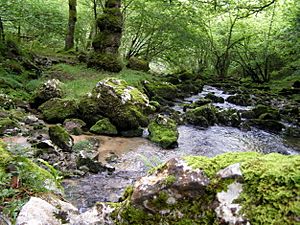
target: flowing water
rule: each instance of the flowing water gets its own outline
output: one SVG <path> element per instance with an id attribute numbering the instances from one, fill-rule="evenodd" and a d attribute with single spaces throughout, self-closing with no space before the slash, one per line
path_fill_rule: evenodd
<path id="1" fill-rule="evenodd" d="M 65 180 L 64 182 L 66 197 L 68 199 L 82 210 L 92 206 L 96 201 L 112 201 L 116 202 L 122 194 L 126 186 L 133 184 L 136 179 L 146 174 L 148 170 L 172 158 L 181 156 L 192 155 L 198 155 L 211 157 L 228 152 L 242 152 L 253 151 L 265 153 L 276 152 L 284 154 L 298 154 L 300 150 L 299 144 L 292 145 L 293 141 L 283 139 L 278 135 L 273 134 L 257 129 L 245 132 L 236 128 L 219 126 L 213 126 L 206 129 L 201 129 L 191 126 L 182 125 L 178 127 L 179 134 L 178 147 L 171 150 L 164 150 L 150 142 L 144 138 L 106 138 L 100 142 L 99 152 L 100 160 L 103 161 L 108 152 L 113 152 L 119 157 L 117 161 L 112 164 L 116 169 L 112 174 L 103 173 L 89 176 L 74 180 Z M 190 103 L 195 101 L 209 93 L 213 93 L 226 99 L 229 95 L 213 87 L 205 86 L 204 91 L 197 95 L 185 99 L 181 103 Z M 249 110 L 251 107 L 236 106 L 225 101 L 225 103 L 216 103 L 215 105 L 221 108 L 234 108 L 238 110 Z M 179 103 L 173 108 L 182 113 L 182 108 Z M 297 139 L 294 143 L 300 143 Z"/>

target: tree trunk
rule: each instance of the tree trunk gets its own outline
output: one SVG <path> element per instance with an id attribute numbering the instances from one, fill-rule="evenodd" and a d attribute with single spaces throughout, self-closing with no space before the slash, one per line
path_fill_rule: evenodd
<path id="1" fill-rule="evenodd" d="M 5 39 L 4 28 L 1 16 L 0 17 L 0 42 L 4 42 Z"/>
<path id="2" fill-rule="evenodd" d="M 74 47 L 74 43 L 75 27 L 77 19 L 77 13 L 76 8 L 77 4 L 77 0 L 69 0 L 69 17 L 68 28 L 66 37 L 65 42 L 65 49 L 66 51 L 71 49 Z"/>

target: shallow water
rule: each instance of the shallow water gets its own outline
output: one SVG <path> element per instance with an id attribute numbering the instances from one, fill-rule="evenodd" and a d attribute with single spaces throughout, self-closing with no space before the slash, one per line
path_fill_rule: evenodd
<path id="1" fill-rule="evenodd" d="M 300 150 L 300 146 L 294 144 L 297 140 L 284 139 L 278 135 L 273 134 L 257 129 L 245 132 L 233 127 L 213 126 L 206 129 L 201 129 L 191 126 L 178 126 L 179 133 L 178 148 L 170 150 L 164 150 L 150 142 L 144 138 L 105 138 L 104 142 L 100 142 L 99 153 L 107 152 L 107 148 L 111 151 L 116 153 L 119 157 L 118 161 L 112 164 L 117 170 L 112 174 L 102 174 L 92 175 L 76 180 L 65 180 L 64 187 L 65 185 L 66 198 L 83 210 L 91 206 L 98 201 L 117 201 L 126 187 L 131 184 L 140 177 L 146 174 L 148 170 L 172 158 L 189 155 L 198 155 L 211 157 L 228 152 L 241 152 L 254 151 L 264 153 L 278 152 L 284 154 L 298 154 Z M 215 95 L 225 98 L 229 96 L 217 89 L 209 86 L 204 86 L 204 92 L 186 99 L 183 102 L 192 102 L 204 96 L 209 92 L 214 92 Z M 252 107 L 243 107 L 224 102 L 224 104 L 215 104 L 223 108 L 232 108 L 244 110 L 250 109 Z M 175 107 L 178 111 L 182 110 L 178 103 Z"/>
<path id="2" fill-rule="evenodd" d="M 222 97 L 225 101 L 224 103 L 213 103 L 214 106 L 227 109 L 232 108 L 239 110 L 249 110 L 253 108 L 252 106 L 241 106 L 235 105 L 226 101 L 226 100 L 229 96 L 233 96 L 232 95 L 224 93 L 223 91 L 214 87 L 206 85 L 204 85 L 203 90 L 201 93 L 192 96 L 184 99 L 184 101 L 179 101 L 179 103 L 192 103 L 200 99 L 200 98 L 204 98 L 208 93 L 212 93 L 217 96 Z M 183 112 L 183 107 L 180 105 L 182 104 L 177 104 L 172 108 L 175 109 L 176 111 Z"/>

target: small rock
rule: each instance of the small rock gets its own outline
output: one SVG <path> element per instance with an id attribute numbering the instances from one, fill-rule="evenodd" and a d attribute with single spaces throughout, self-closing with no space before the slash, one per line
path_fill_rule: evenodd
<path id="1" fill-rule="evenodd" d="M 240 167 L 240 163 L 236 163 L 236 164 L 231 165 L 221 170 L 217 173 L 217 176 L 219 176 L 223 179 L 232 178 L 241 178 L 243 177 Z"/>
<path id="2" fill-rule="evenodd" d="M 220 221 L 224 221 L 227 223 L 225 224 L 233 225 L 237 225 L 237 224 L 241 225 L 245 224 L 250 225 L 250 223 L 241 215 L 239 213 L 242 207 L 238 204 L 234 204 L 233 201 L 239 197 L 243 189 L 242 184 L 235 182 L 228 186 L 228 190 L 226 192 L 224 191 L 217 193 L 217 199 L 219 203 L 219 205 L 215 210 L 217 216 Z"/>

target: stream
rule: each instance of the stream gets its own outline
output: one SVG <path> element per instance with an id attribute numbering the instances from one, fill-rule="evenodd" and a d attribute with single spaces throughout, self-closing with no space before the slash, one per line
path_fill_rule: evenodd
<path id="1" fill-rule="evenodd" d="M 113 152 L 118 158 L 109 165 L 115 166 L 115 172 L 111 173 L 102 173 L 91 175 L 77 179 L 68 179 L 64 180 L 65 194 L 66 199 L 83 211 L 92 206 L 97 202 L 106 201 L 117 202 L 121 196 L 126 186 L 133 184 L 138 178 L 146 174 L 148 170 L 172 158 L 182 156 L 191 155 L 195 155 L 211 157 L 228 152 L 241 152 L 254 151 L 264 153 L 278 152 L 284 154 L 299 154 L 300 149 L 299 140 L 284 140 L 281 136 L 273 134 L 254 128 L 250 131 L 243 131 L 234 127 L 212 126 L 206 129 L 201 129 L 191 126 L 183 125 L 178 127 L 179 134 L 178 147 L 171 150 L 165 150 L 148 141 L 146 138 L 127 138 L 107 137 L 99 136 L 100 140 L 99 153 L 99 160 L 102 161 L 108 154 Z M 226 99 L 229 95 L 220 90 L 210 86 L 204 86 L 204 90 L 200 94 L 187 98 L 182 101 L 177 103 L 173 108 L 179 112 L 183 111 L 180 103 L 190 103 L 195 101 L 209 93 L 213 93 Z M 234 108 L 238 110 L 249 110 L 251 107 L 238 106 L 225 101 L 225 103 L 218 103 L 213 105 L 223 108 Z M 82 140 L 88 137 L 78 137 L 77 141 Z"/>

